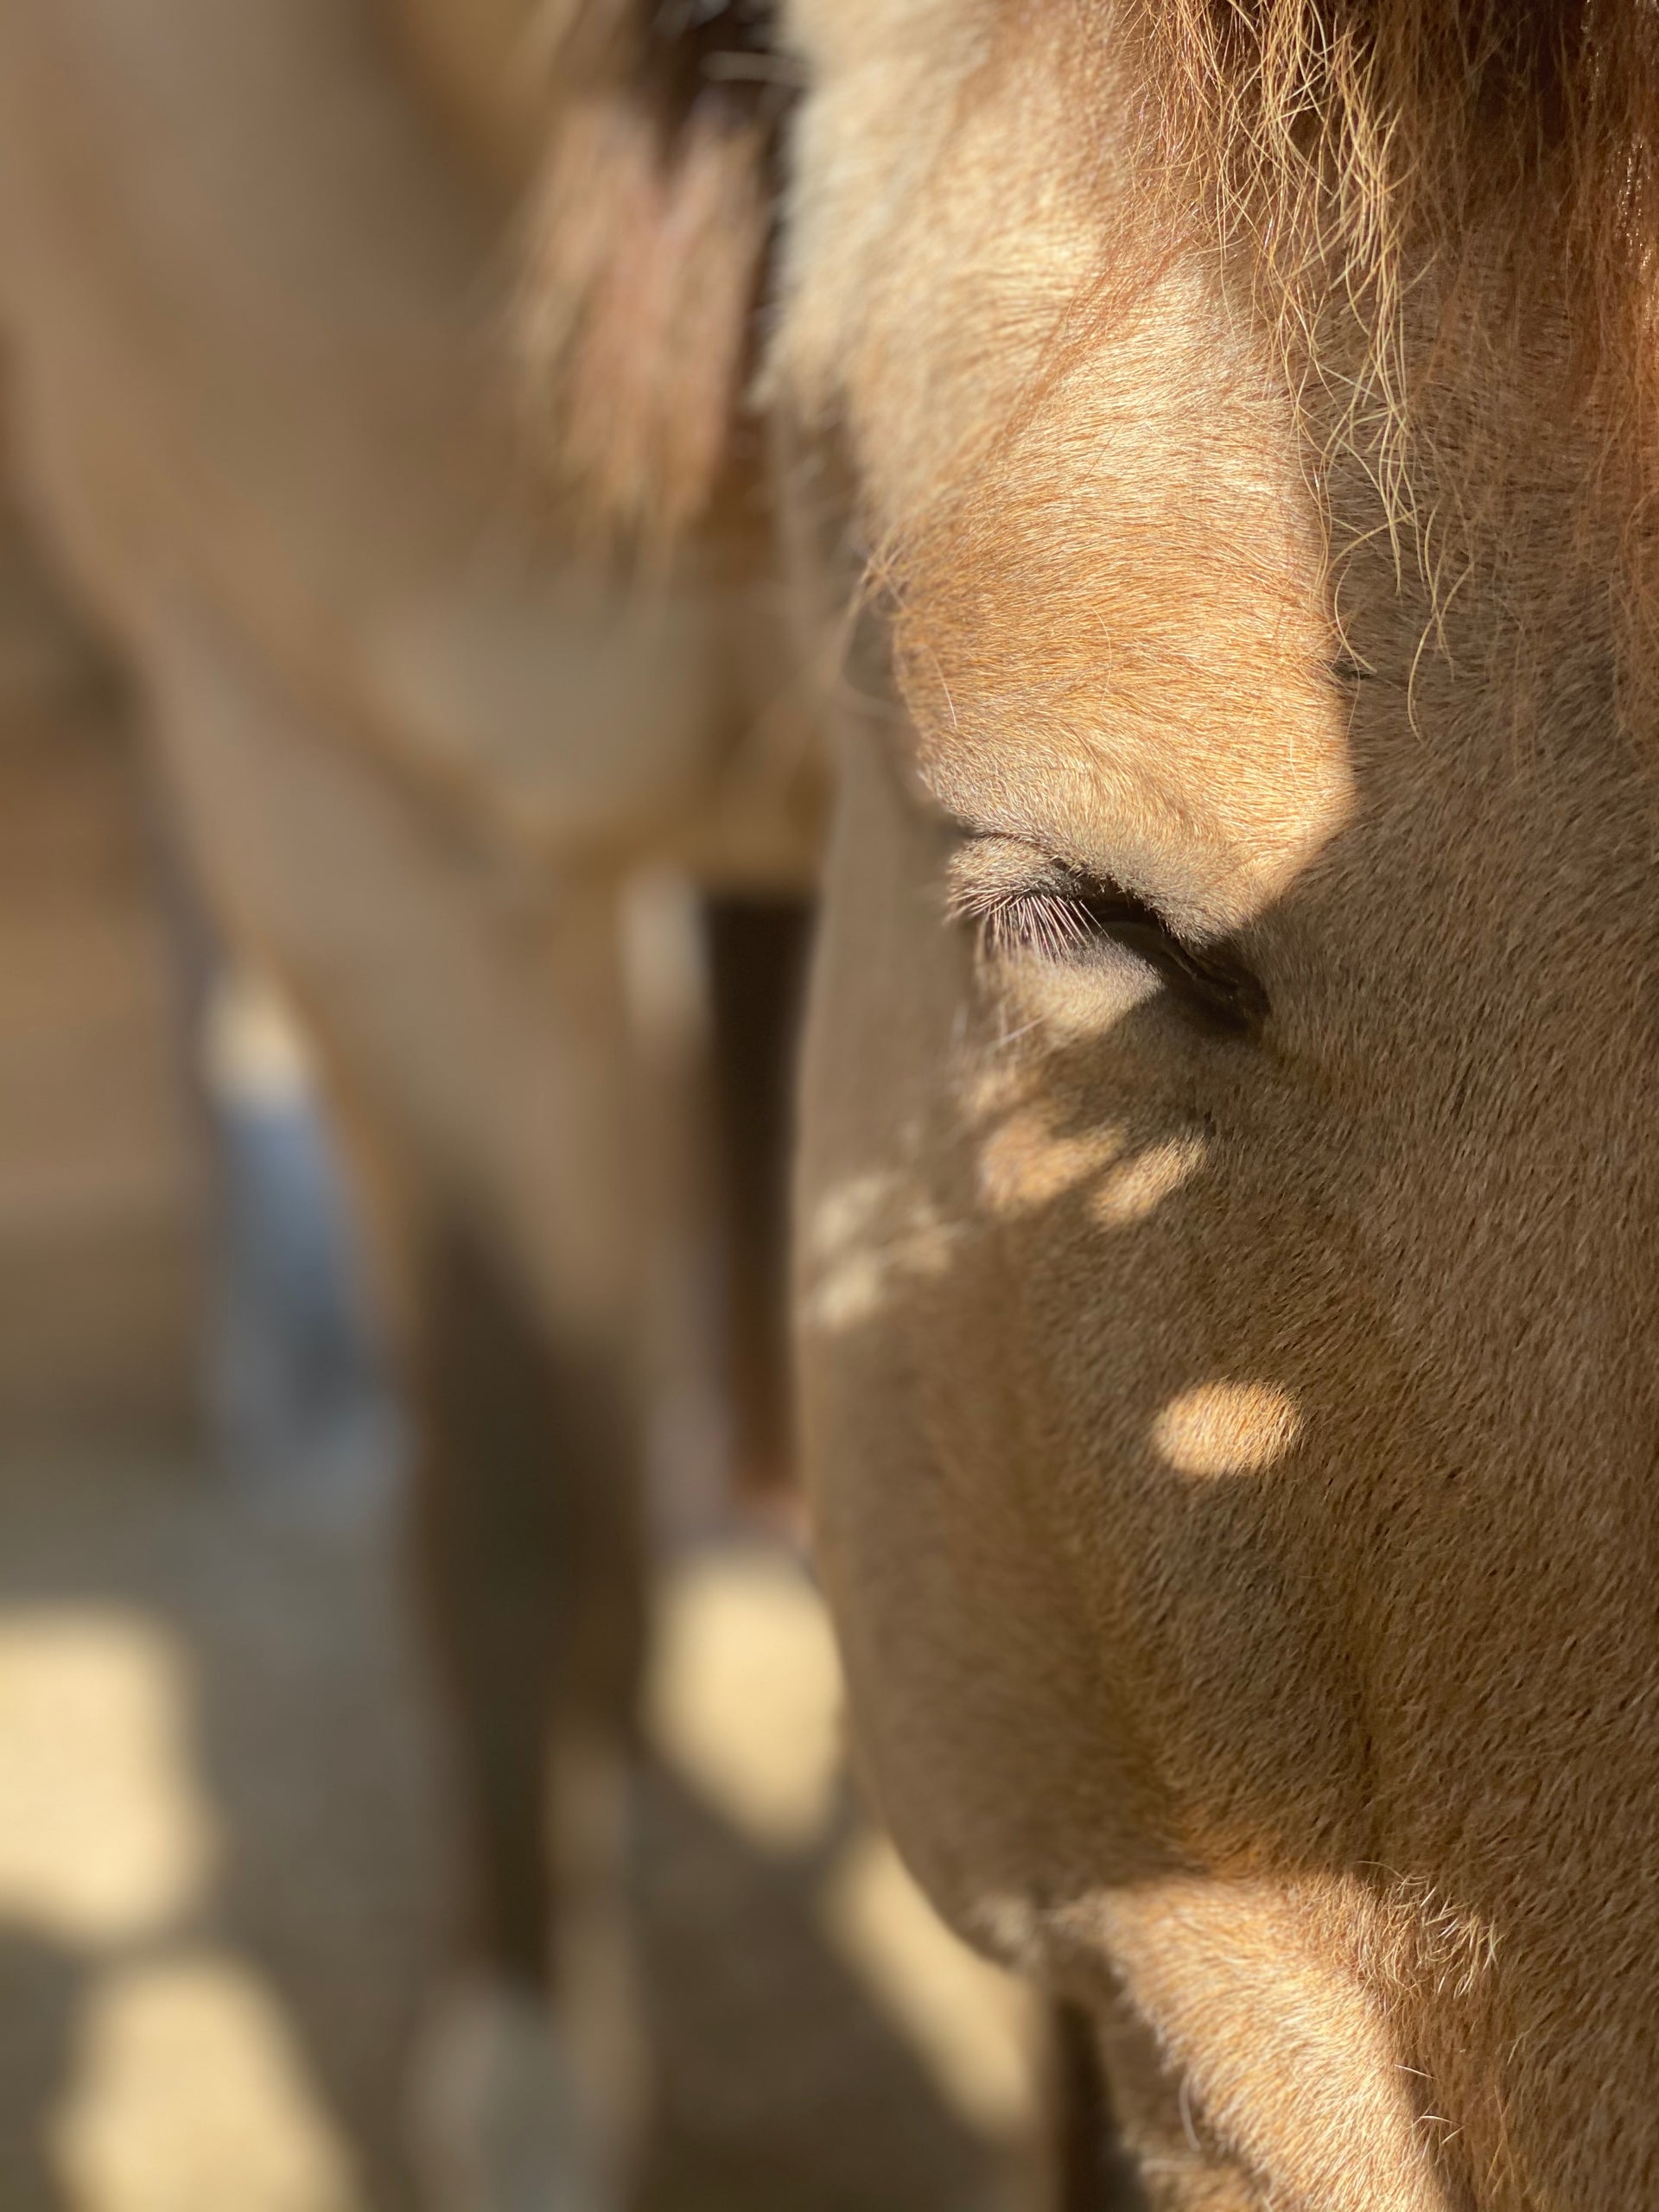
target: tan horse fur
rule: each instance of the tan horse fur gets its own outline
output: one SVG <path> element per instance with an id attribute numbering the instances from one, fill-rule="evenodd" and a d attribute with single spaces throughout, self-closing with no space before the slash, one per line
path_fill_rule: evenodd
<path id="1" fill-rule="evenodd" d="M 836 563 L 869 553 L 804 1084 L 799 1262 L 808 1476 L 867 1768 L 912 1866 L 961 1929 L 1089 2005 L 1151 2202 L 1173 2212 L 1573 2212 L 1654 2202 L 1659 1734 L 1655 1047 L 1658 820 L 1643 533 L 1656 60 L 1650 17 L 1567 7 L 1001 5 L 1001 0 L 790 0 L 786 35 L 810 87 L 793 134 L 779 330 L 769 373 L 833 612 Z M 1241 1038 L 1065 903 L 1076 883 L 1122 886 L 1191 947 L 1224 944 L 1266 991 L 1266 1020 Z"/>

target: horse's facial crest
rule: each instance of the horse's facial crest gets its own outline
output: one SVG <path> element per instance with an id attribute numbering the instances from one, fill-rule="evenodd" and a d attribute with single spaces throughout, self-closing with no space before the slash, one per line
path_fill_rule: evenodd
<path id="1" fill-rule="evenodd" d="M 855 493 L 836 525 L 868 561 L 862 618 L 892 683 L 844 687 L 842 790 L 809 1039 L 801 1193 L 805 1448 L 865 1758 L 906 1850 L 958 1923 L 1080 1989 L 1121 2044 L 1120 2097 L 1174 2205 L 1567 2205 L 1617 2200 L 1659 2162 L 1640 2050 L 1659 1916 L 1645 1870 L 1659 1826 L 1655 1517 L 1652 1014 L 1659 809 L 1621 601 L 1618 525 L 1586 535 L 1587 430 L 1482 473 L 1478 390 L 1451 378 L 1403 496 L 1334 378 L 1310 395 L 1246 267 L 1149 217 L 1130 10 L 963 0 L 791 1 L 785 30 L 810 84 L 794 136 L 769 395 L 798 445 L 803 500 L 832 446 Z M 1428 508 L 1458 497 L 1483 521 L 1437 575 Z M 1537 319 L 1508 362 L 1545 416 L 1552 359 Z M 1449 1971 L 1437 1946 L 1445 1926 L 1478 1931 L 1479 1972 Z"/>

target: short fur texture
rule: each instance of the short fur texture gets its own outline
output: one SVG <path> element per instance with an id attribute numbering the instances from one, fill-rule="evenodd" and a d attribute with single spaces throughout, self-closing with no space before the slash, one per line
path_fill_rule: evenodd
<path id="1" fill-rule="evenodd" d="M 822 1571 L 837 1614 L 865 1769 L 913 1867 L 958 1927 L 1087 2007 L 1157 2212 L 1581 2212 L 1659 2200 L 1652 2073 L 1659 1809 L 1655 1212 L 1659 694 L 1649 575 L 1656 19 L 1647 8 L 1463 6 L 1459 1 L 793 0 L 786 27 L 811 84 L 795 130 L 772 390 L 800 443 L 801 543 L 876 549 L 860 620 L 804 1079 L 799 1292 L 807 1459 Z M 1189 949 L 1225 939 L 1266 997 L 1255 1037 L 1195 1028 L 1168 976 L 1107 930 L 1077 945 L 1030 919 L 1059 864 L 1065 880 L 1120 887 Z M 1024 903 L 986 941 L 944 919 L 966 879 Z"/>
<path id="2" fill-rule="evenodd" d="M 1659 648 L 1653 575 L 1659 16 L 1602 0 L 790 0 L 783 35 L 809 86 L 792 131 L 769 394 L 800 454 L 791 491 L 807 594 L 833 606 L 847 547 L 874 549 L 854 604 L 861 658 L 838 702 L 845 757 L 804 1080 L 799 1306 L 808 1475 L 867 1772 L 913 1866 L 958 1927 L 1085 2007 L 1158 2212 L 1590 2212 L 1659 2196 L 1651 2084 L 1659 1822 L 1655 1205 L 1653 979 L 1659 971 Z M 1156 968 L 1107 933 L 1080 944 L 1029 919 L 1057 861 L 1071 880 L 1119 887 L 1190 949 L 1225 938 L 1262 989 L 1259 1036 L 1194 1035 Z M 976 944 L 962 880 L 982 881 L 992 850 L 1001 927 Z"/>

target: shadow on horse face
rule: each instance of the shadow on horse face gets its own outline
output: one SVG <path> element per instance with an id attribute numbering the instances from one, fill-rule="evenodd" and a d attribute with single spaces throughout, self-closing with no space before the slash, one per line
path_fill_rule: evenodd
<path id="1" fill-rule="evenodd" d="M 1559 2126 L 1619 2048 L 1595 1927 L 1648 1913 L 1631 1851 L 1654 1776 L 1649 1741 L 1652 1276 L 1643 1236 L 1652 1167 L 1641 1037 L 1630 1028 L 1654 918 L 1618 811 L 1564 826 L 1548 773 L 1461 793 L 1426 771 L 1421 798 L 1371 808 L 1363 774 L 1349 826 L 1245 934 L 1274 1007 L 1258 1039 L 1198 1036 L 1162 989 L 1088 1027 L 1031 1016 L 1032 978 L 998 978 L 939 919 L 937 836 L 877 762 L 850 761 L 809 1064 L 801 1269 L 808 1448 L 819 1551 L 846 1642 L 860 1739 L 884 1809 L 934 1896 L 972 1936 L 1097 1998 L 1119 1975 L 1186 1978 L 1179 1995 L 1134 1991 L 1205 2096 L 1230 1973 L 1255 2049 L 1312 2004 L 1332 2048 L 1395 2085 L 1408 2143 L 1419 2074 L 1471 2133 L 1526 2021 L 1534 2095 Z M 1595 2005 L 1604 2025 L 1576 2046 L 1539 2028 Z M 1597 927 L 1580 904 L 1586 884 L 1618 887 L 1622 910 Z"/>
<path id="2" fill-rule="evenodd" d="M 928 1889 L 961 1928 L 1092 2009 L 1131 2139 L 1173 2205 L 1591 2202 L 1659 2154 L 1639 2082 L 1655 1913 L 1642 1874 L 1659 1808 L 1649 1710 L 1655 1687 L 1650 1081 L 1656 796 L 1637 721 L 1646 679 L 1618 601 L 1641 588 L 1621 537 L 1622 461 L 1599 477 L 1593 423 L 1527 454 L 1490 420 L 1505 376 L 1545 414 L 1549 342 L 1460 353 L 1424 404 L 1414 493 L 1475 509 L 1457 591 L 1391 546 L 1375 456 L 1332 396 L 1298 390 L 1236 272 L 1179 245 L 1147 272 L 1114 270 L 1136 226 L 1113 195 L 1132 158 L 1052 32 L 962 40 L 959 73 L 917 71 L 878 221 L 836 148 L 875 142 L 887 97 L 805 4 L 800 34 L 822 73 L 802 134 L 793 271 L 775 373 L 813 438 L 833 421 L 858 489 L 850 525 L 873 545 L 897 684 L 843 708 L 845 768 L 809 1038 L 799 1268 L 807 1456 L 819 1548 L 846 1649 L 858 1738 L 881 1806 Z M 1259 1020 L 1228 1024 L 1201 1002 L 1218 950 L 1254 986 Z M 948 919 L 994 868 L 993 929 Z M 1616 2107 L 1622 2148 L 1587 2118 Z"/>

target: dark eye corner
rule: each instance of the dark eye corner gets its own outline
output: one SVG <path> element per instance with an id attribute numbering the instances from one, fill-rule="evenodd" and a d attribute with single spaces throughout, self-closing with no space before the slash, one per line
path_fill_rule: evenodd
<path id="1" fill-rule="evenodd" d="M 1267 994 L 1231 939 L 1198 944 L 1177 933 L 1154 907 L 1122 887 L 1003 837 L 973 837 L 957 849 L 947 868 L 947 905 L 951 918 L 973 925 L 987 956 L 993 959 L 1026 955 L 1057 964 L 1083 965 L 1102 944 L 1112 944 L 1133 955 L 1156 974 L 1179 1009 L 1211 1033 L 1243 1038 L 1258 1033 L 1269 1011 Z"/>

